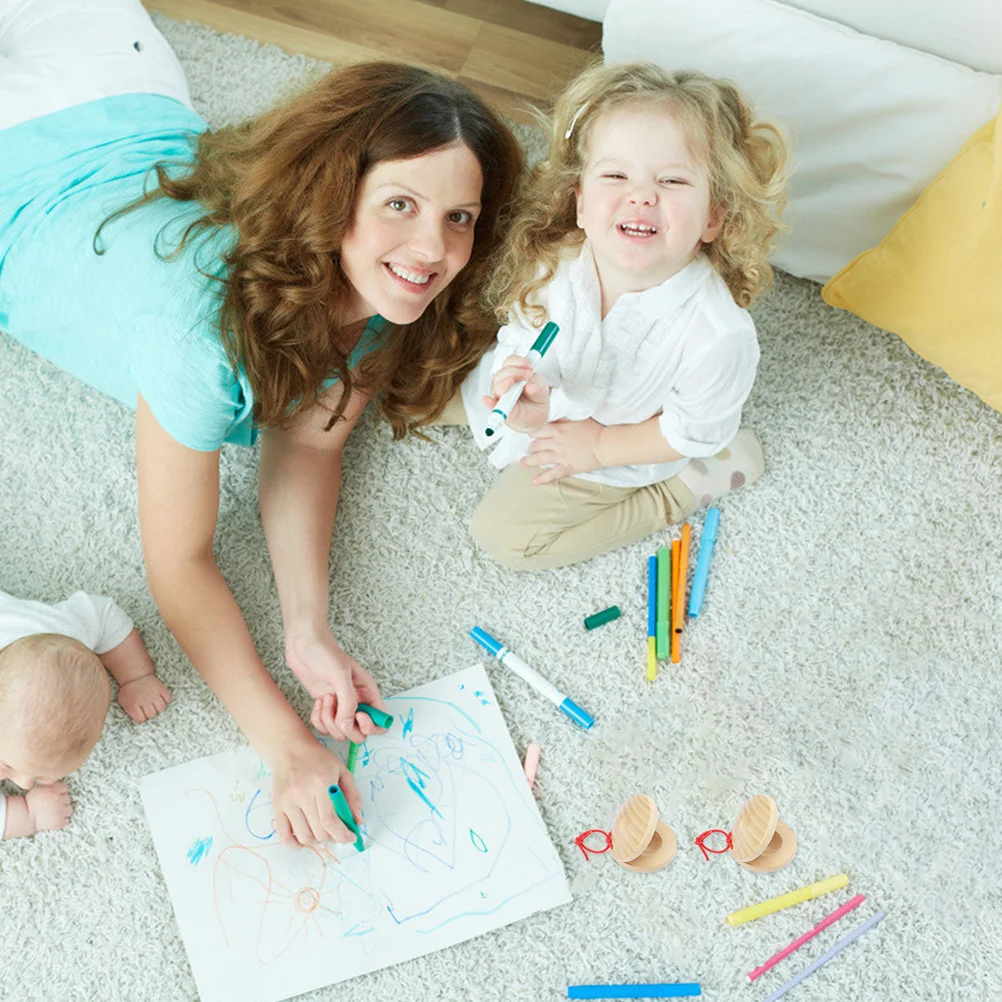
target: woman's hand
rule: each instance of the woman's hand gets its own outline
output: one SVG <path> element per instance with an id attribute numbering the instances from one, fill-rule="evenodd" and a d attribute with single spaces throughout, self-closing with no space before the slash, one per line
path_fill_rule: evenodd
<path id="1" fill-rule="evenodd" d="M 275 830 L 285 844 L 304 846 L 330 840 L 341 843 L 353 841 L 355 837 L 337 816 L 328 793 L 329 786 L 338 784 L 345 796 L 356 822 L 360 824 L 362 817 L 362 801 L 353 777 L 338 757 L 318 742 L 308 739 L 290 746 L 273 768 L 273 802 Z"/>
<path id="2" fill-rule="evenodd" d="M 314 699 L 311 721 L 315 729 L 337 740 L 348 740 L 358 743 L 364 742 L 367 736 L 381 731 L 367 714 L 357 712 L 357 703 L 362 702 L 386 710 L 373 677 L 335 642 L 328 630 L 309 637 L 293 639 L 288 645 L 286 656 L 290 667 Z"/>
<path id="3" fill-rule="evenodd" d="M 531 433 L 534 440 L 530 447 L 530 454 L 520 461 L 526 466 L 544 466 L 548 468 L 532 480 L 535 485 L 547 484 L 561 478 L 601 468 L 604 464 L 598 456 L 600 441 L 606 427 L 591 418 L 580 421 L 562 420 L 550 423 Z"/>
<path id="4" fill-rule="evenodd" d="M 491 386 L 491 395 L 481 398 L 488 410 L 492 410 L 503 395 L 514 383 L 521 381 L 528 381 L 519 399 L 513 406 L 506 421 L 507 425 L 516 431 L 530 433 L 544 425 L 548 419 L 550 388 L 542 376 L 534 372 L 529 362 L 522 356 L 509 356 L 494 375 Z"/>

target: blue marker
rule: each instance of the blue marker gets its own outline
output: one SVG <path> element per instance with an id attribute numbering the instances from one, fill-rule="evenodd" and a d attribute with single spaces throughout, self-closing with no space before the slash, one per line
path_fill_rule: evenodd
<path id="1" fill-rule="evenodd" d="M 657 674 L 656 636 L 657 610 L 657 555 L 650 555 L 648 559 L 648 624 L 647 647 L 647 677 L 649 681 L 655 681 Z"/>
<path id="2" fill-rule="evenodd" d="M 697 983 L 650 983 L 646 984 L 600 985 L 577 985 L 568 987 L 567 996 L 571 999 L 611 999 L 634 998 L 671 998 L 701 996 L 701 986 Z"/>
<path id="3" fill-rule="evenodd" d="M 555 704 L 572 720 L 585 729 L 590 729 L 594 722 L 594 718 L 539 675 L 534 669 L 480 627 L 474 627 L 469 634 L 482 648 L 519 676 L 543 696 L 549 699 Z"/>
<path id="4" fill-rule="evenodd" d="M 707 582 L 710 564 L 720 518 L 720 509 L 711 507 L 707 511 L 701 536 L 699 553 L 691 589 L 688 615 L 692 618 L 698 617 L 700 611 Z"/>
<path id="5" fill-rule="evenodd" d="M 527 383 L 527 379 L 515 383 L 501 396 L 488 416 L 485 432 L 486 437 L 491 437 L 504 425 L 512 409 L 518 401 Z M 538 363 L 546 353 L 559 330 L 558 324 L 547 322 L 525 357 L 534 370 Z"/>

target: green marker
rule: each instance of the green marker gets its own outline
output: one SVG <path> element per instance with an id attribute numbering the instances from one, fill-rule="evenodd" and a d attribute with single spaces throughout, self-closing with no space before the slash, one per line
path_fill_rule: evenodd
<path id="1" fill-rule="evenodd" d="M 350 742 L 346 765 L 349 772 L 354 773 L 359 745 L 353 742 Z"/>
<path id="2" fill-rule="evenodd" d="M 335 784 L 329 787 L 328 793 L 337 814 L 340 819 L 351 832 L 355 834 L 356 838 L 354 846 L 358 852 L 364 851 L 364 844 L 358 826 L 355 821 L 350 808 L 339 786 Z"/>
<path id="3" fill-rule="evenodd" d="M 394 720 L 393 715 L 364 703 L 359 703 L 356 711 L 364 713 L 379 727 L 387 729 L 392 727 Z"/>
<path id="4" fill-rule="evenodd" d="M 656 633 L 656 655 L 659 660 L 669 657 L 668 633 L 669 623 L 669 601 L 671 580 L 670 547 L 658 547 L 657 556 L 657 610 Z"/>

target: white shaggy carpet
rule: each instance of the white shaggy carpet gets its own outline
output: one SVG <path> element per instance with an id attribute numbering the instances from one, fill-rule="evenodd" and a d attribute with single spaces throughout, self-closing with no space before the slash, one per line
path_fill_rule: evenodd
<path id="1" fill-rule="evenodd" d="M 397 442 L 368 416 L 349 441 L 331 571 L 335 633 L 391 694 L 467 665 L 477 656 L 466 631 L 478 622 L 505 639 L 597 716 L 593 733 L 579 732 L 515 678 L 488 667 L 517 749 L 534 739 L 544 747 L 536 798 L 575 891 L 574 903 L 448 950 L 303 997 L 356 1002 L 447 999 L 540 1002 L 562 998 L 570 982 L 701 981 L 708 1000 L 760 999 L 879 907 L 887 919 L 789 997 L 802 1002 L 996 999 L 1002 991 L 1002 902 L 998 794 L 1002 753 L 999 625 L 1002 603 L 1001 417 L 888 335 L 823 305 L 816 285 L 782 276 L 755 310 L 762 348 L 762 368 L 745 415 L 764 443 L 768 472 L 759 485 L 727 498 L 705 612 L 685 635 L 683 665 L 664 669 L 654 688 L 644 682 L 645 556 L 669 534 L 575 568 L 521 575 L 493 565 L 471 544 L 467 521 L 493 474 L 463 429 L 442 430 L 432 442 Z M 115 705 L 94 756 L 69 781 L 77 811 L 68 829 L 0 845 L 3 950 L 0 995 L 4 1000 L 193 1000 L 196 992 L 136 789 L 143 774 L 241 744 L 241 736 L 171 639 L 145 589 L 137 525 L 132 416 L 0 335 L 0 589 L 52 601 L 78 588 L 113 594 L 134 616 L 175 699 L 165 714 L 137 727 Z M 157 18 L 188 71 L 195 104 L 215 124 L 245 117 L 317 70 L 319 64 L 230 36 Z M 218 555 L 267 663 L 301 712 L 308 702 L 283 663 L 279 611 L 256 507 L 254 451 L 226 449 Z M 572 840 L 588 827 L 607 827 L 618 804 L 636 791 L 653 795 L 681 845 L 675 863 L 655 876 L 628 874 L 605 855 L 585 862 Z M 706 863 L 691 842 L 705 828 L 728 827 L 742 799 L 759 791 L 772 795 L 801 843 L 796 861 L 777 875 L 753 875 L 721 855 Z M 844 870 L 852 877 L 847 890 L 736 929 L 724 926 L 725 913 Z M 859 910 L 749 989 L 744 974 L 857 891 L 869 897 Z M 624 618 L 586 634 L 581 617 L 615 602 Z"/>

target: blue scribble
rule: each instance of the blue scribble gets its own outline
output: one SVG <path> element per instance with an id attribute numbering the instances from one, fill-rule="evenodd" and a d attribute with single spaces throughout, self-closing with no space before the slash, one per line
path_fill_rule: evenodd
<path id="1" fill-rule="evenodd" d="M 445 739 L 446 745 L 450 752 L 453 759 L 459 760 L 463 757 L 464 751 L 464 744 L 462 738 L 458 737 L 450 732 L 445 735 Z"/>
<path id="2" fill-rule="evenodd" d="M 187 858 L 192 865 L 197 865 L 210 851 L 213 841 L 213 836 L 205 839 L 196 839 L 193 843 L 187 854 Z"/>
<path id="3" fill-rule="evenodd" d="M 480 691 L 475 691 L 475 696 L 481 699 L 481 705 L 489 705 L 489 701 L 484 697 L 484 693 Z"/>
<path id="4" fill-rule="evenodd" d="M 469 832 L 470 839 L 475 848 L 482 853 L 487 853 L 488 849 L 486 844 L 480 835 L 471 828 Z"/>
<path id="5" fill-rule="evenodd" d="M 413 729 L 414 719 L 413 721 L 414 713 L 413 707 L 411 707 L 403 727 L 402 735 L 405 739 Z"/>
<path id="6" fill-rule="evenodd" d="M 273 826 L 268 830 L 267 834 L 261 834 L 255 831 L 251 826 L 250 815 L 262 791 L 259 787 L 255 792 L 245 812 L 244 821 L 246 829 L 251 836 L 261 841 L 267 841 L 271 839 L 275 836 L 275 831 Z"/>
<path id="7" fill-rule="evenodd" d="M 416 793 L 434 813 L 442 818 L 442 814 L 428 798 L 421 789 L 412 779 L 408 777 L 407 782 L 412 791 Z"/>

